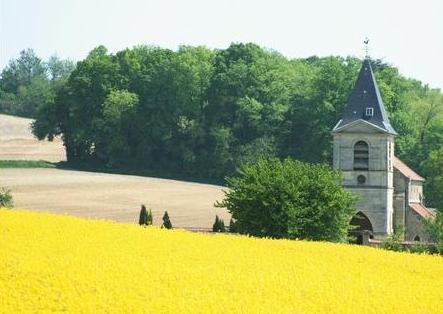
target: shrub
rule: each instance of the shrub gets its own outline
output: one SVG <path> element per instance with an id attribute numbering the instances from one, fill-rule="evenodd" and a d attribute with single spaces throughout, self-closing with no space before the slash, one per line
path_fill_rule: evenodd
<path id="1" fill-rule="evenodd" d="M 163 221 L 162 228 L 171 229 L 172 229 L 172 224 L 171 222 L 167 211 L 165 211 L 163 218 L 162 217 Z"/>
<path id="2" fill-rule="evenodd" d="M 404 231 L 397 231 L 387 236 L 385 240 L 381 243 L 381 248 L 388 250 L 399 252 L 404 250 L 401 243 L 401 239 L 403 232 Z"/>
<path id="3" fill-rule="evenodd" d="M 426 221 L 426 228 L 431 237 L 431 239 L 435 244 L 435 248 L 438 253 L 443 255 L 443 211 L 439 210 L 441 211 L 437 211 L 435 217 L 432 218 Z"/>
<path id="4" fill-rule="evenodd" d="M 13 198 L 10 190 L 5 188 L 1 188 L 0 191 L 0 207 L 11 208 L 14 206 L 13 202 Z"/>
<path id="5" fill-rule="evenodd" d="M 238 172 L 237 176 L 227 178 L 227 184 L 229 188 L 222 202 L 217 202 L 215 206 L 227 208 L 235 222 L 235 228 L 237 232 L 262 237 L 287 238 L 299 238 L 317 240 L 346 241 L 350 220 L 355 211 L 354 206 L 356 198 L 341 186 L 342 180 L 341 174 L 326 165 L 313 165 L 289 159 L 283 161 L 273 158 L 259 160 L 256 164 L 244 165 Z"/>
<path id="6" fill-rule="evenodd" d="M 432 252 L 430 249 L 430 245 L 428 244 L 417 242 L 409 246 L 408 251 L 408 252 L 413 253 L 423 254 L 432 253 Z"/>

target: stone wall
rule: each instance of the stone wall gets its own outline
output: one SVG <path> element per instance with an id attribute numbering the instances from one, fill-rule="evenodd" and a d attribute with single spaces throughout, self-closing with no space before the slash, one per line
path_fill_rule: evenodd
<path id="1" fill-rule="evenodd" d="M 398 231 L 401 230 L 405 231 L 406 227 L 406 209 L 408 197 L 408 179 L 403 176 L 398 170 L 394 170 L 394 194 L 393 198 L 394 220 L 394 231 Z"/>
<path id="2" fill-rule="evenodd" d="M 408 241 L 414 241 L 416 236 L 420 237 L 420 241 L 428 242 L 430 239 L 429 235 L 427 234 L 425 229 L 424 218 L 418 214 L 411 208 L 410 209 L 409 205 L 406 211 L 406 227 L 405 240 Z"/>
<path id="3" fill-rule="evenodd" d="M 393 231 L 393 200 L 394 196 L 393 183 L 394 179 L 393 172 L 392 161 L 394 154 L 394 136 L 384 133 L 382 133 L 363 122 L 348 128 L 341 133 L 334 133 L 334 168 L 339 169 L 343 172 L 344 180 L 344 187 L 360 197 L 357 205 L 357 209 L 365 214 L 370 219 L 373 228 L 375 238 L 382 238 Z M 369 146 L 369 169 L 366 171 L 354 170 L 354 146 L 359 141 L 365 141 Z M 358 182 L 359 176 L 365 176 L 365 183 Z"/>

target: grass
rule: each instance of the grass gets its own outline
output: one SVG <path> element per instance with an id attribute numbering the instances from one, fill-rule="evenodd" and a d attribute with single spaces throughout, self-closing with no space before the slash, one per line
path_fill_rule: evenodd
<path id="1" fill-rule="evenodd" d="M 55 168 L 56 164 L 42 160 L 0 160 L 0 168 Z"/>

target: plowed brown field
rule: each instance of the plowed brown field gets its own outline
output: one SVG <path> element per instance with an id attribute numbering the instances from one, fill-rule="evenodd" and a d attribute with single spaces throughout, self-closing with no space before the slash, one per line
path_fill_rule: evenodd
<path id="1" fill-rule="evenodd" d="M 145 177 L 53 169 L 35 169 L 0 169 L 0 186 L 5 186 L 11 189 L 13 194 L 16 208 L 23 208 L 48 212 L 67 214 L 84 217 L 108 219 L 125 222 L 137 222 L 141 203 L 153 209 L 154 224 L 161 224 L 161 220 L 164 210 L 168 211 L 173 225 L 181 227 L 206 228 L 211 227 L 216 214 L 224 218 L 227 224 L 230 215 L 223 209 L 214 208 L 215 201 L 224 198 L 221 186 Z M 40 142 L 33 138 L 30 132 L 29 125 L 33 120 L 0 115 L 0 160 L 14 159 L 59 161 L 65 158 L 62 142 L 58 139 L 53 142 Z"/>

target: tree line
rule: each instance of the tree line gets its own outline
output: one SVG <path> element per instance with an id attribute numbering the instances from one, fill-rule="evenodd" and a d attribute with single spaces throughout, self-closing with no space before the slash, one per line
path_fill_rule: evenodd
<path id="1" fill-rule="evenodd" d="M 0 112 L 26 117 L 36 117 L 38 110 L 43 107 L 54 103 L 56 94 L 58 90 L 66 81 L 75 65 L 72 61 L 59 59 L 57 56 L 53 56 L 46 62 L 39 58 L 32 49 L 29 49 L 21 51 L 19 58 L 11 60 L 1 73 L 0 84 Z"/>
<path id="2" fill-rule="evenodd" d="M 34 117 L 33 133 L 40 139 L 62 135 L 69 162 L 90 162 L 112 168 L 127 167 L 219 182 L 227 175 L 232 175 L 241 164 L 252 163 L 263 157 L 291 158 L 312 163 L 330 163 L 332 158 L 331 130 L 341 116 L 361 65 L 361 60 L 351 57 L 317 57 L 289 59 L 277 52 L 249 43 L 235 43 L 224 49 L 211 50 L 204 47 L 181 46 L 176 51 L 152 46 L 140 46 L 112 53 L 102 46 L 93 49 L 85 59 L 72 66 L 68 61 L 42 62 L 28 49 L 2 71 L 0 82 L 0 110 L 6 112 Z M 373 60 L 372 64 L 382 96 L 392 124 L 399 134 L 396 140 L 396 155 L 426 178 L 426 202 L 433 207 L 443 208 L 443 96 L 440 90 L 431 88 L 417 80 L 403 77 L 396 68 L 380 60 Z"/>

